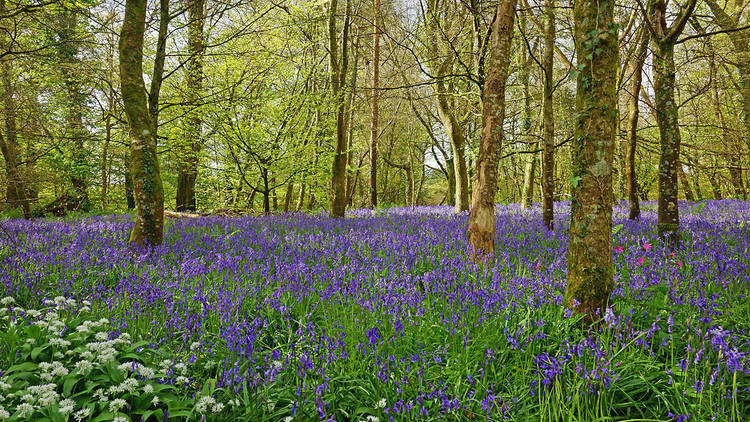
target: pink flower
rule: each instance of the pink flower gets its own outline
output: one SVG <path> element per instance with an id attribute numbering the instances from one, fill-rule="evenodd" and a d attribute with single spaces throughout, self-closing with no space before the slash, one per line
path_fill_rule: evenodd
<path id="1" fill-rule="evenodd" d="M 621 245 L 618 245 L 615 249 L 615 250 L 617 253 L 621 253 L 625 250 L 624 249 Z"/>
<path id="2" fill-rule="evenodd" d="M 645 260 L 644 257 L 640 256 L 642 257 L 638 257 L 637 260 L 638 264 L 640 265 L 644 264 Z"/>
<path id="3" fill-rule="evenodd" d="M 650 243 L 646 242 L 645 244 L 644 242 L 643 248 L 647 251 L 648 251 L 652 248 L 651 247 Z"/>

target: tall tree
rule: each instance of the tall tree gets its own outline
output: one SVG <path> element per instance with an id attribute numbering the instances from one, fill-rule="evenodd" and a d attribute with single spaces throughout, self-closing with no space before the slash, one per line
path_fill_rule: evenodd
<path id="1" fill-rule="evenodd" d="M 520 62 L 521 81 L 523 85 L 523 107 L 522 128 L 526 144 L 527 154 L 524 173 L 522 196 L 522 208 L 526 209 L 530 208 L 533 201 L 535 181 L 536 165 L 536 154 L 532 152 L 536 147 L 536 142 L 533 141 L 532 128 L 532 113 L 530 87 L 531 52 L 527 52 L 525 48 L 521 48 Z M 527 17 L 528 9 L 524 4 L 523 9 L 520 13 L 520 29 L 524 35 L 527 31 Z"/>
<path id="2" fill-rule="evenodd" d="M 697 0 L 689 0 L 687 6 L 679 11 L 671 26 L 667 22 L 667 0 L 651 0 L 649 4 L 646 18 L 648 27 L 651 32 L 654 53 L 653 60 L 653 79 L 655 98 L 655 105 L 660 136 L 660 152 L 658 186 L 658 231 L 660 235 L 667 236 L 670 242 L 675 242 L 679 236 L 678 183 L 678 166 L 681 166 L 680 153 L 680 132 L 678 124 L 678 107 L 675 101 L 675 72 L 674 50 L 677 40 L 694 9 Z"/>
<path id="3" fill-rule="evenodd" d="M 570 231 L 570 243 L 568 255 L 568 281 L 565 299 L 567 304 L 577 312 L 586 313 L 589 321 L 596 319 L 597 312 L 604 312 L 614 285 L 611 238 L 613 193 L 612 182 L 612 171 L 614 144 L 617 126 L 617 107 L 616 78 L 619 59 L 618 54 L 618 30 L 613 18 L 615 2 L 611 0 L 574 2 L 574 37 L 578 67 L 576 94 L 576 122 L 573 143 L 573 150 Z"/>
<path id="4" fill-rule="evenodd" d="M 186 101 L 190 109 L 186 117 L 186 127 L 184 139 L 179 144 L 177 191 L 176 198 L 176 210 L 181 211 L 196 211 L 195 185 L 198 171 L 199 154 L 202 147 L 202 120 L 198 106 L 202 95 L 203 79 L 203 66 L 205 46 L 203 32 L 205 20 L 205 0 L 189 0 L 187 5 L 188 15 L 188 57 L 185 76 L 187 95 Z"/>
<path id="5" fill-rule="evenodd" d="M 455 96 L 453 90 L 453 84 L 446 85 L 446 79 L 452 69 L 455 59 L 455 54 L 450 54 L 441 58 L 440 51 L 439 36 L 443 34 L 440 28 L 439 19 L 438 0 L 427 0 L 428 9 L 426 13 L 427 29 L 429 40 L 428 47 L 434 59 L 435 89 L 437 96 L 438 115 L 451 144 L 455 179 L 455 208 L 457 213 L 469 209 L 469 178 L 466 157 L 466 137 L 464 131 L 464 125 L 451 105 Z"/>
<path id="6" fill-rule="evenodd" d="M 348 44 L 351 8 L 351 0 L 347 0 L 340 48 L 339 46 L 337 29 L 337 12 L 338 0 L 331 0 L 329 14 L 328 26 L 329 48 L 330 84 L 336 110 L 335 145 L 331 184 L 332 188 L 331 210 L 330 215 L 334 217 L 344 217 L 346 206 L 346 181 L 347 141 L 346 118 L 345 83 L 348 67 Z M 342 53 L 339 60 L 339 47 Z"/>
<path id="7" fill-rule="evenodd" d="M 156 130 L 147 106 L 146 91 L 143 76 L 143 50 L 146 9 L 146 0 L 126 0 L 124 18 L 120 35 L 119 52 L 121 88 L 124 108 L 130 128 L 130 164 L 136 207 L 136 221 L 130 237 L 131 244 L 140 245 L 146 243 L 153 245 L 161 244 L 163 237 L 163 226 L 164 198 L 156 147 L 157 147 Z"/>
<path id="8" fill-rule="evenodd" d="M 555 82 L 553 73 L 554 69 L 553 63 L 555 44 L 555 7 L 554 0 L 546 0 L 546 13 L 547 17 L 544 35 L 544 53 L 543 62 L 544 84 L 543 111 L 543 124 L 544 128 L 543 137 L 542 171 L 543 175 L 542 180 L 543 199 L 542 216 L 544 226 L 551 230 L 553 229 L 554 209 L 554 194 L 555 184 L 554 180 L 555 168 L 554 154 L 555 146 L 554 137 L 555 125 L 553 103 L 554 86 Z"/>
<path id="9" fill-rule="evenodd" d="M 377 156 L 378 118 L 378 99 L 379 91 L 378 87 L 379 81 L 380 43 L 380 25 L 381 5 L 380 0 L 374 0 L 373 50 L 373 69 L 371 110 L 370 153 L 370 185 L 369 189 L 370 199 L 370 207 L 374 209 L 377 205 Z"/>
<path id="10" fill-rule="evenodd" d="M 89 176 L 90 171 L 88 161 L 89 155 L 86 147 L 85 140 L 88 134 L 84 124 L 83 114 L 86 98 L 82 87 L 84 80 L 80 77 L 81 61 L 79 55 L 80 40 L 77 34 L 78 30 L 78 10 L 65 10 L 58 14 L 58 20 L 57 36 L 61 42 L 57 48 L 59 56 L 63 83 L 65 87 L 65 111 L 67 123 L 67 134 L 71 142 L 71 160 L 69 168 L 69 176 L 73 189 L 76 207 L 84 211 L 89 211 L 91 206 L 88 192 Z"/>
<path id="11" fill-rule="evenodd" d="M 638 187 L 636 167 L 637 135 L 639 116 L 639 104 L 640 92 L 642 84 L 642 69 L 647 55 L 650 36 L 649 30 L 644 26 L 639 33 L 637 49 L 635 55 L 631 61 L 629 66 L 632 72 L 630 95 L 628 101 L 627 136 L 628 149 L 626 163 L 626 178 L 627 192 L 629 203 L 629 219 L 635 220 L 640 218 L 640 205 L 638 195 Z"/>
<path id="12" fill-rule="evenodd" d="M 477 175 L 472 195 L 472 204 L 469 217 L 468 235 L 469 243 L 477 255 L 494 254 L 495 222 L 495 197 L 497 186 L 497 172 L 499 155 L 504 137 L 503 125 L 505 117 L 505 95 L 509 64 L 511 55 L 510 49 L 513 36 L 516 0 L 503 0 L 498 4 L 497 15 L 492 30 L 492 43 L 486 77 L 482 95 L 482 133 L 479 154 L 477 161 Z"/>

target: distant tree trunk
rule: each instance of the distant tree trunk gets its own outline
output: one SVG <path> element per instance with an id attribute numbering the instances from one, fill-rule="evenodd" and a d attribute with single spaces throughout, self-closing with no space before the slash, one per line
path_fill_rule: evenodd
<path id="1" fill-rule="evenodd" d="M 616 111 L 617 107 L 616 77 L 619 60 L 617 32 L 613 17 L 615 3 L 611 0 L 601 0 L 595 3 L 574 2 L 574 38 L 579 72 L 577 77 L 576 98 L 576 123 L 573 141 L 573 151 L 570 232 L 570 243 L 568 257 L 568 281 L 565 299 L 568 306 L 577 312 L 586 313 L 587 321 L 593 321 L 603 314 L 613 288 L 612 234 L 612 209 L 613 197 L 612 174 L 614 144 L 617 127 Z"/>
<path id="2" fill-rule="evenodd" d="M 370 198 L 370 208 L 377 208 L 377 155 L 378 119 L 378 100 L 379 92 L 378 88 L 379 80 L 380 42 L 379 44 L 380 32 L 379 24 L 380 10 L 380 0 L 374 0 L 374 12 L 373 45 L 373 75 L 372 84 L 373 82 L 371 109 L 372 109 L 370 139 L 370 186 L 369 190 Z"/>
<path id="3" fill-rule="evenodd" d="M 555 40 L 555 10 L 554 0 L 547 0 L 546 8 L 547 18 L 544 37 L 544 57 L 543 61 L 544 83 L 543 112 L 544 134 L 544 147 L 542 156 L 543 188 L 543 197 L 542 218 L 544 226 L 551 230 L 553 229 L 555 184 L 554 179 L 555 172 L 554 153 L 555 146 L 554 133 L 553 91 L 555 82 L 553 72 Z"/>
<path id="4" fill-rule="evenodd" d="M 304 175 L 303 173 L 299 196 L 295 208 L 295 212 L 299 212 L 303 210 L 306 191 L 306 184 L 304 180 Z"/>
<path id="5" fill-rule="evenodd" d="M 351 206 L 353 198 L 353 192 L 356 187 L 355 180 L 355 171 L 353 170 L 354 152 L 353 136 L 354 130 L 354 126 L 353 122 L 354 118 L 357 98 L 356 97 L 356 92 L 358 72 L 359 46 L 359 36 L 352 36 L 353 40 L 352 51 L 353 59 L 352 74 L 348 102 L 348 111 L 347 124 L 348 128 L 347 143 L 347 174 L 345 191 L 346 199 L 346 205 Z M 358 175 L 361 162 L 356 171 Z"/>
<path id="6" fill-rule="evenodd" d="M 88 134 L 85 128 L 83 118 L 83 111 L 86 99 L 82 90 L 80 73 L 81 69 L 81 61 L 78 57 L 78 48 L 79 42 L 76 38 L 76 33 L 78 29 L 78 14 L 75 10 L 69 11 L 67 10 L 59 14 L 59 26 L 57 35 L 62 42 L 58 47 L 63 82 L 66 89 L 66 115 L 68 134 L 72 141 L 72 165 L 69 170 L 71 182 L 77 207 L 84 211 L 89 211 L 91 207 L 88 191 L 89 177 L 89 170 L 88 163 L 89 155 L 84 141 Z"/>
<path id="7" fill-rule="evenodd" d="M 131 161 L 128 154 L 126 157 L 126 169 L 124 173 L 125 185 L 125 190 L 126 202 L 128 211 L 129 211 L 135 208 L 135 201 L 133 189 L 133 184 L 130 166 Z"/>
<path id="8" fill-rule="evenodd" d="M 530 89 L 530 73 L 531 65 L 529 55 L 525 48 L 521 48 L 521 78 L 523 86 L 523 121 L 522 125 L 523 137 L 526 143 L 527 154 L 526 158 L 522 191 L 521 195 L 522 209 L 529 209 L 533 201 L 534 193 L 534 178 L 536 170 L 536 154 L 529 152 L 535 149 L 536 142 L 533 141 L 532 130 L 532 113 Z M 520 25 L 524 33 L 527 29 L 527 20 L 526 11 L 520 13 Z"/>
<path id="9" fill-rule="evenodd" d="M 686 175 L 681 162 L 678 168 L 678 175 L 682 186 L 685 193 L 686 200 L 694 203 L 695 199 L 689 180 Z"/>
<path id="10" fill-rule="evenodd" d="M 642 70 L 648 51 L 648 46 L 650 38 L 650 33 L 647 27 L 644 26 L 641 30 L 637 48 L 636 55 L 630 65 L 633 74 L 631 84 L 631 95 L 628 101 L 628 120 L 627 133 L 628 151 L 626 165 L 627 192 L 629 201 L 629 220 L 636 220 L 640 218 L 640 203 L 638 197 L 638 188 L 636 166 L 637 135 L 639 116 L 639 99 L 642 82 Z"/>
<path id="11" fill-rule="evenodd" d="M 111 94 L 109 97 L 107 115 L 105 118 L 105 138 L 102 150 L 101 164 L 100 168 L 101 172 L 101 206 L 102 210 L 106 210 L 107 206 L 108 182 L 109 180 L 108 173 L 108 151 L 111 138 L 111 131 L 112 127 L 111 122 L 113 102 L 112 103 Z"/>
<path id="12" fill-rule="evenodd" d="M 119 55 L 121 86 L 124 108 L 130 128 L 130 162 L 136 206 L 136 220 L 130 239 L 131 244 L 138 245 L 146 243 L 154 245 L 161 244 L 163 237 L 163 190 L 156 148 L 157 144 L 155 127 L 147 108 L 146 93 L 142 70 L 146 7 L 146 0 L 126 0 L 124 17 L 119 42 Z"/>
<path id="13" fill-rule="evenodd" d="M 477 256 L 494 254 L 495 224 L 495 196 L 497 188 L 497 174 L 498 162 L 504 136 L 503 127 L 505 116 L 505 93 L 511 54 L 510 49 L 514 31 L 516 0 L 503 0 L 497 7 L 497 16 L 492 29 L 492 42 L 484 87 L 482 93 L 482 119 L 483 123 L 479 154 L 477 162 L 477 174 L 473 191 L 471 208 L 469 216 L 468 241 Z"/>
<path id="14" fill-rule="evenodd" d="M 204 50 L 203 32 L 205 20 L 205 0 L 188 0 L 188 41 L 187 45 L 188 57 L 185 76 L 187 97 L 186 101 L 191 109 L 185 118 L 186 122 L 185 139 L 179 144 L 178 153 L 178 170 L 176 204 L 176 211 L 196 211 L 195 185 L 198 171 L 199 154 L 202 147 L 202 123 L 201 114 L 198 108 L 203 86 L 203 72 Z"/>
<path id="15" fill-rule="evenodd" d="M 283 211 L 286 213 L 290 212 L 294 191 L 294 184 L 292 180 L 290 180 L 287 185 L 284 201 Z"/>
<path id="16" fill-rule="evenodd" d="M 331 90 L 336 106 L 336 141 L 331 180 L 332 190 L 331 210 L 330 215 L 336 218 L 344 217 L 346 206 L 346 158 L 347 140 L 346 121 L 345 82 L 348 66 L 348 44 L 351 8 L 351 0 L 346 0 L 346 9 L 341 46 L 341 59 L 339 63 L 339 44 L 337 40 L 336 17 L 338 0 L 331 0 L 329 14 L 329 26 L 328 30 L 330 55 L 330 74 Z"/>
<path id="17" fill-rule="evenodd" d="M 678 110 L 674 95 L 675 85 L 675 73 L 674 50 L 675 44 L 695 6 L 696 0 L 689 0 L 688 8 L 683 8 L 673 22 L 672 26 L 667 26 L 667 9 L 666 0 L 650 0 L 649 5 L 649 14 L 650 28 L 654 30 L 653 39 L 654 50 L 653 65 L 653 73 L 656 113 L 660 136 L 660 155 L 658 185 L 658 231 L 661 236 L 667 236 L 670 243 L 675 243 L 679 237 L 678 182 L 678 169 L 681 164 L 680 157 L 680 133 L 678 123 Z"/>

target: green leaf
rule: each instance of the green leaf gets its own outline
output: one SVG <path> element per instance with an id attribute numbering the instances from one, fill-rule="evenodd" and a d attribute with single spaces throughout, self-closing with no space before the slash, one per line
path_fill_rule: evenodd
<path id="1" fill-rule="evenodd" d="M 63 396 L 67 396 L 66 397 L 70 396 L 75 386 L 79 380 L 79 378 L 77 377 L 70 377 L 65 380 L 65 381 L 63 385 Z"/>

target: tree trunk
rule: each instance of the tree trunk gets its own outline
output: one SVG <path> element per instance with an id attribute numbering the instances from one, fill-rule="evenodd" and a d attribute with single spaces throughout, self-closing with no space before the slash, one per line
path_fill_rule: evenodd
<path id="1" fill-rule="evenodd" d="M 33 219 L 27 195 L 27 189 L 25 180 L 18 162 L 18 147 L 16 117 L 16 109 L 13 85 L 11 81 L 11 70 L 10 55 L 0 59 L 0 70 L 2 81 L 3 92 L 4 122 L 5 136 L 0 132 L 0 149 L 5 160 L 7 181 L 6 200 L 11 207 L 21 207 L 25 219 Z M 3 26 L 4 21 L 0 20 L 0 47 L 8 44 L 5 33 L 9 30 Z M 0 0 L 0 13 L 5 11 L 5 0 Z"/>
<path id="2" fill-rule="evenodd" d="M 351 0 L 346 0 L 346 12 L 343 30 L 341 52 L 341 62 L 339 62 L 336 24 L 337 0 L 331 0 L 329 14 L 329 55 L 331 91 L 336 105 L 336 141 L 332 172 L 331 187 L 332 185 L 331 217 L 339 218 L 344 217 L 346 206 L 346 162 L 347 154 L 346 121 L 345 117 L 346 113 L 345 90 L 344 84 L 348 66 L 348 45 L 351 5 Z"/>
<path id="3" fill-rule="evenodd" d="M 136 245 L 146 244 L 156 245 L 161 244 L 163 237 L 163 190 L 156 148 L 157 144 L 155 128 L 147 107 L 146 93 L 142 70 L 146 7 L 146 0 L 126 0 L 124 18 L 119 41 L 119 55 L 121 86 L 124 108 L 130 128 L 130 163 L 136 207 L 136 221 L 130 237 L 130 243 Z"/>
<path id="4" fill-rule="evenodd" d="M 372 109 L 370 139 L 370 186 L 369 190 L 370 200 L 370 208 L 376 208 L 377 204 L 377 151 L 378 121 L 378 102 L 379 92 L 378 88 L 379 80 L 380 42 L 379 44 L 380 32 L 379 26 L 380 8 L 380 0 L 374 0 L 374 8 L 373 49 L 373 83 L 371 109 Z"/>
<path id="5" fill-rule="evenodd" d="M 627 134 L 628 150 L 626 164 L 627 193 L 629 202 L 629 220 L 636 220 L 640 218 L 640 204 L 638 196 L 638 188 L 636 166 L 637 135 L 639 116 L 639 100 L 642 81 L 642 70 L 648 51 L 648 46 L 650 38 L 650 33 L 647 27 L 643 27 L 640 34 L 636 54 L 630 66 L 633 73 L 631 84 L 631 95 L 628 102 L 628 119 Z"/>
<path id="6" fill-rule="evenodd" d="M 178 172 L 176 206 L 176 211 L 196 211 L 195 189 L 200 151 L 202 147 L 202 121 L 199 106 L 202 91 L 204 50 L 203 32 L 205 20 L 204 5 L 205 0 L 188 0 L 187 8 L 188 14 L 188 41 L 187 45 L 188 57 L 185 76 L 187 97 L 186 102 L 190 109 L 185 118 L 185 137 L 178 145 Z"/>
<path id="7" fill-rule="evenodd" d="M 306 184 L 304 180 L 304 175 L 303 175 L 301 184 L 300 189 L 299 197 L 295 207 L 295 212 L 299 212 L 303 209 L 306 191 Z"/>
<path id="8" fill-rule="evenodd" d="M 477 256 L 494 254 L 495 224 L 495 197 L 497 186 L 497 174 L 498 162 L 504 136 L 503 127 L 505 116 L 505 93 L 511 53 L 510 49 L 514 31 L 516 0 L 504 0 L 497 6 L 497 16 L 492 29 L 492 42 L 486 78 L 482 93 L 482 119 L 483 123 L 479 154 L 477 161 L 477 176 L 475 180 L 469 217 L 468 234 L 469 244 Z"/>
<path id="9" fill-rule="evenodd" d="M 128 211 L 129 211 L 135 208 L 135 201 L 133 189 L 133 184 L 130 166 L 131 159 L 127 155 L 125 161 L 126 169 L 124 173 L 125 185 L 125 190 L 126 202 Z"/>
<path id="10" fill-rule="evenodd" d="M 75 39 L 78 26 L 78 14 L 75 10 L 65 11 L 59 14 L 59 25 L 57 33 L 61 43 L 58 47 L 62 77 L 66 90 L 66 106 L 67 136 L 72 140 L 71 163 L 69 176 L 72 185 L 75 201 L 82 211 L 89 211 L 91 207 L 88 191 L 89 170 L 88 163 L 89 155 L 84 141 L 88 134 L 85 128 L 83 120 L 83 111 L 86 99 L 82 89 L 80 76 L 81 66 L 81 60 L 77 57 L 79 40 Z"/>
<path id="11" fill-rule="evenodd" d="M 526 143 L 527 154 L 525 166 L 521 200 L 523 209 L 529 209 L 533 203 L 534 191 L 534 181 L 536 169 L 536 154 L 531 152 L 536 148 L 536 142 L 533 141 L 532 126 L 532 113 L 530 89 L 530 73 L 531 63 L 526 48 L 521 48 L 522 52 L 521 75 L 523 86 L 523 99 L 524 103 L 523 110 L 523 137 Z M 520 14 L 521 26 L 526 32 L 526 12 Z"/>
<path id="12" fill-rule="evenodd" d="M 111 94 L 109 100 L 107 114 L 105 121 L 105 140 L 102 148 L 101 167 L 101 206 L 102 210 L 106 210 L 107 206 L 108 184 L 108 151 L 111 138 L 111 131 L 112 127 L 111 122 L 113 104 Z"/>
<path id="13" fill-rule="evenodd" d="M 347 136 L 347 174 L 345 191 L 346 199 L 346 205 L 351 207 L 353 196 L 353 192 L 356 188 L 355 179 L 355 171 L 353 171 L 354 151 L 353 138 L 354 126 L 353 122 L 355 113 L 356 100 L 356 92 L 358 72 L 359 44 L 359 36 L 353 36 L 354 41 L 352 48 L 353 60 L 351 83 L 351 88 L 349 92 L 348 103 L 349 110 L 347 116 L 348 135 Z M 360 164 L 357 168 L 356 173 L 360 172 L 359 171 Z"/>
<path id="14" fill-rule="evenodd" d="M 544 43 L 545 47 L 543 67 L 544 75 L 543 118 L 544 128 L 544 147 L 542 156 L 543 190 L 542 218 L 544 226 L 551 230 L 553 229 L 554 209 L 554 193 L 555 189 L 554 176 L 554 151 L 555 147 L 554 134 L 553 90 L 555 82 L 553 72 L 553 65 L 555 42 L 555 19 L 554 0 L 547 0 L 546 10 L 547 16 L 547 23 L 545 28 Z"/>
<path id="15" fill-rule="evenodd" d="M 656 113 L 660 136 L 660 158 L 658 180 L 658 231 L 661 236 L 666 236 L 671 244 L 679 239 L 678 182 L 678 169 L 681 164 L 680 157 L 680 133 L 678 123 L 678 111 L 674 96 L 675 80 L 674 46 L 695 6 L 695 0 L 691 0 L 687 8 L 681 10 L 671 27 L 667 26 L 667 8 L 665 0 L 652 0 L 649 4 L 649 14 L 650 26 L 655 32 L 653 36 L 654 53 L 653 62 L 653 72 Z"/>
<path id="16" fill-rule="evenodd" d="M 294 186 L 293 181 L 290 180 L 287 185 L 287 187 L 284 200 L 284 204 L 283 209 L 284 213 L 288 213 L 290 210 L 292 202 L 294 191 Z"/>
<path id="17" fill-rule="evenodd" d="M 694 202 L 695 198 L 689 180 L 686 175 L 681 162 L 678 167 L 678 175 L 679 179 L 685 193 L 686 201 Z"/>
<path id="18" fill-rule="evenodd" d="M 587 321 L 594 321 L 604 312 L 614 285 L 611 236 L 612 230 L 612 204 L 613 200 L 612 173 L 614 145 L 617 127 L 617 86 L 618 50 L 617 27 L 613 20 L 614 0 L 601 0 L 596 3 L 574 2 L 574 37 L 577 57 L 579 58 L 576 94 L 576 123 L 573 141 L 570 241 L 568 260 L 568 281 L 565 299 L 568 306 L 578 312 L 587 314 Z"/>

